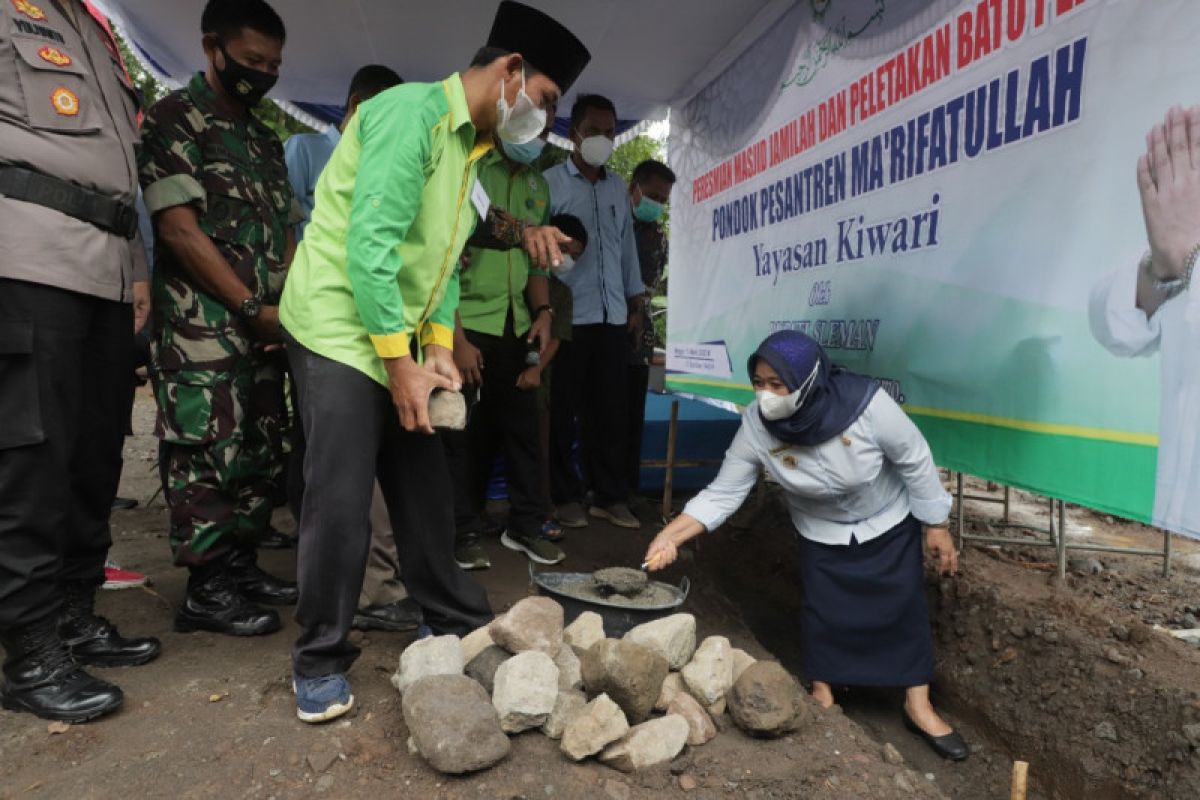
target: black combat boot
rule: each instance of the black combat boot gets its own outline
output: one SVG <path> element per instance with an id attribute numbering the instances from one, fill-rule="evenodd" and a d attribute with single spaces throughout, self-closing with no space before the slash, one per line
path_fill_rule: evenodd
<path id="1" fill-rule="evenodd" d="M 58 633 L 77 663 L 103 667 L 135 666 L 145 664 L 158 656 L 161 649 L 159 639 L 149 638 L 125 639 L 106 618 L 96 615 L 94 609 L 95 586 L 82 581 L 70 581 L 65 586 L 64 605 L 59 619 Z"/>
<path id="2" fill-rule="evenodd" d="M 277 578 L 267 573 L 257 566 L 257 551 L 252 547 L 239 546 L 235 548 L 228 561 L 231 576 L 243 595 L 255 602 L 270 605 L 295 605 L 298 600 L 298 588 L 296 583 Z"/>
<path id="3" fill-rule="evenodd" d="M 116 710 L 123 702 L 123 692 L 117 687 L 90 675 L 76 664 L 57 632 L 56 620 L 52 616 L 37 623 L 0 633 L 0 642 L 7 652 L 3 668 L 5 681 L 0 687 L 0 703 L 5 709 L 31 713 L 41 718 L 75 723 L 88 721 Z"/>
<path id="4" fill-rule="evenodd" d="M 204 566 L 190 568 L 186 599 L 176 614 L 174 626 L 176 631 L 184 633 L 203 630 L 236 636 L 250 636 L 270 634 L 280 629 L 281 623 L 278 614 L 273 610 L 261 607 L 246 597 L 235 583 L 228 565 L 229 556 L 225 555 Z"/>

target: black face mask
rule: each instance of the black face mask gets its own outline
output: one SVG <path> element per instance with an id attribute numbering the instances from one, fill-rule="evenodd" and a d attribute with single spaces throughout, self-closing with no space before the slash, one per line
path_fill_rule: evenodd
<path id="1" fill-rule="evenodd" d="M 278 76 L 246 66 L 233 58 L 223 45 L 218 45 L 226 66 L 217 69 L 217 78 L 228 93 L 248 108 L 254 108 L 278 81 Z"/>

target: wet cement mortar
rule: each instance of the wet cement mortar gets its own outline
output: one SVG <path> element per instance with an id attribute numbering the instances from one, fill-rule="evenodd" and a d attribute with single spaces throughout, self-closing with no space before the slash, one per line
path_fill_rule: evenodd
<path id="1" fill-rule="evenodd" d="M 636 585 L 629 577 L 619 577 L 614 580 L 610 570 L 624 568 L 607 568 L 590 575 L 577 575 L 575 580 L 565 580 L 556 585 L 556 589 L 567 597 L 595 604 L 639 610 L 664 608 L 678 602 L 680 590 L 658 581 L 647 581 L 641 571 L 627 570 L 643 575 L 640 585 Z"/>
<path id="2" fill-rule="evenodd" d="M 1050 562 L 1052 549 L 1005 547 L 968 547 L 958 579 L 927 577 L 937 659 L 934 703 L 972 744 L 972 757 L 964 764 L 931 765 L 895 723 L 902 698 L 898 692 L 841 688 L 836 696 L 845 713 L 881 741 L 893 741 L 918 770 L 935 770 L 940 788 L 954 798 L 1006 797 L 1013 759 L 1030 761 L 1030 797 L 1099 800 L 1134 798 L 1200 798 L 1200 650 L 1168 637 L 1156 624 L 1180 627 L 1200 614 L 1200 577 L 1180 564 L 1170 578 L 1161 577 L 1159 561 L 1123 556 L 1072 559 L 1073 570 L 1065 581 L 1059 581 Z M 737 608 L 759 641 L 802 677 L 802 657 L 795 636 L 799 611 L 794 542 L 784 511 L 769 500 L 758 512 L 701 541 L 694 560 Z M 1098 525 L 1116 525 L 1135 538 L 1141 526 L 1071 509 Z M 1155 547 L 1161 533 L 1145 528 L 1143 546 Z M 968 521 L 971 531 L 983 531 L 985 523 Z"/>

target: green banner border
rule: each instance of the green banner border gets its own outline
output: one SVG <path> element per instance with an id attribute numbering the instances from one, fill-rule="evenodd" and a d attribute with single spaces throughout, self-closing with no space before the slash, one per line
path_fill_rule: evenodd
<path id="1" fill-rule="evenodd" d="M 1019 421 L 985 421 L 957 418 L 974 416 L 927 409 L 906 409 L 928 440 L 940 466 L 1144 523 L 1151 521 L 1155 489 L 1157 450 L 1154 435 L 1023 423 Z M 753 390 L 744 384 L 678 374 L 666 376 L 666 385 L 671 390 L 744 405 L 753 399 Z M 1079 485 L 1091 488 L 1087 498 L 1077 493 Z"/>

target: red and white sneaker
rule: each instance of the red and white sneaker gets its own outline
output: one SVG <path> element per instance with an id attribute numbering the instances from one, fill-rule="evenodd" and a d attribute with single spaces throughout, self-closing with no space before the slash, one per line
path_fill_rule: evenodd
<path id="1" fill-rule="evenodd" d="M 147 575 L 130 570 L 123 569 L 114 561 L 110 559 L 105 562 L 105 581 L 100 588 L 107 590 L 116 590 L 141 587 L 150 583 Z"/>

